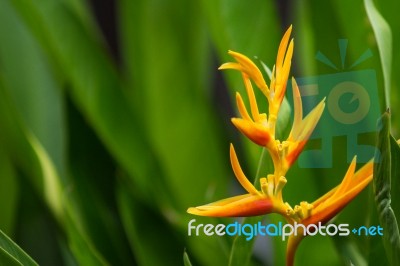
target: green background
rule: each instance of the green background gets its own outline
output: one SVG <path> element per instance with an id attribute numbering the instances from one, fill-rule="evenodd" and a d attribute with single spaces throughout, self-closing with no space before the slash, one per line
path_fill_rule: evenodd
<path id="1" fill-rule="evenodd" d="M 321 51 L 336 64 L 341 65 L 337 39 L 348 39 L 347 63 L 352 64 L 366 49 L 371 49 L 373 56 L 352 70 L 375 69 L 377 77 L 380 113 L 392 105 L 392 134 L 399 137 L 399 86 L 400 53 L 383 48 L 392 62 L 391 86 L 384 82 L 377 40 L 389 41 L 374 32 L 362 1 L 313 1 L 168 0 L 125 0 L 103 3 L 75 0 L 0 0 L 0 230 L 7 234 L 40 265 L 182 265 L 184 249 L 194 265 L 226 265 L 231 257 L 239 256 L 252 265 L 284 265 L 286 243 L 278 239 L 260 238 L 252 257 L 246 244 L 238 244 L 239 248 L 231 255 L 233 237 L 187 237 L 187 222 L 194 218 L 200 223 L 230 223 L 232 219 L 199 218 L 186 214 L 188 208 L 242 193 L 235 179 L 229 163 L 229 143 L 234 143 L 245 172 L 252 181 L 255 177 L 262 150 L 240 135 L 230 123 L 230 118 L 237 115 L 233 97 L 236 91 L 245 93 L 239 73 L 233 71 L 217 72 L 218 65 L 233 60 L 227 55 L 228 48 L 252 57 L 256 56 L 269 67 L 273 67 L 280 39 L 287 27 L 292 23 L 295 44 L 291 76 L 300 77 L 345 72 L 347 69 L 334 70 L 315 59 L 316 52 Z M 348 265 L 350 260 L 359 265 L 381 260 L 385 255 L 379 237 L 351 237 L 344 238 L 308 237 L 300 245 L 296 258 L 296 265 Z M 333 139 L 333 167 L 325 169 L 300 169 L 295 165 L 287 175 L 288 183 L 284 191 L 285 200 L 293 205 L 303 200 L 311 202 L 341 182 L 347 168 L 345 136 Z M 370 185 L 334 220 L 356 226 L 378 223 Z M 394 48 L 398 46 L 400 25 L 397 12 L 400 4 L 394 1 L 376 1 L 377 8 L 391 27 Z M 363 136 L 361 142 L 373 143 L 377 137 L 373 133 Z M 268 167 L 263 166 L 258 177 L 268 174 Z M 287 120 L 281 126 L 282 135 L 288 129 Z M 270 215 L 267 221 L 277 221 L 278 217 Z M 385 89 L 390 98 L 390 103 L 385 102 Z M 259 97 L 261 109 L 266 106 Z"/>

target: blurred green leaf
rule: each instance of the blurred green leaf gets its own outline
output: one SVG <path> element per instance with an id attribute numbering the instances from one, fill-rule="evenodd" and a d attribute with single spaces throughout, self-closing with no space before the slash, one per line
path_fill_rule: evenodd
<path id="1" fill-rule="evenodd" d="M 9 96 L 10 103 L 14 106 L 16 113 L 25 127 L 32 132 L 44 148 L 55 165 L 60 171 L 65 171 L 65 125 L 63 103 L 63 95 L 58 80 L 54 77 L 52 69 L 44 53 L 42 48 L 36 41 L 29 30 L 19 18 L 14 9 L 8 1 L 0 1 L 0 36 L 8 36 L 1 41 L 0 50 L 0 62 L 1 78 Z"/>
<path id="2" fill-rule="evenodd" d="M 138 265 L 163 265 L 167 261 L 172 265 L 178 265 L 182 263 L 181 250 L 183 243 L 180 243 L 181 240 L 177 237 L 166 222 L 159 214 L 154 212 L 136 198 L 131 196 L 126 184 L 119 184 L 117 189 L 118 205 L 123 224 L 129 240 L 132 251 L 135 255 Z"/>
<path id="3" fill-rule="evenodd" d="M 392 47 L 397 47 L 400 42 L 400 34 L 394 34 L 400 31 L 400 21 L 398 18 L 398 12 L 396 11 L 400 9 L 400 1 L 375 1 L 376 7 L 387 22 L 392 32 L 393 43 Z M 391 131 L 394 136 L 400 136 L 400 119 L 397 118 L 400 114 L 398 108 L 392 108 L 400 105 L 400 75 L 391 75 L 392 79 L 390 95 L 390 99 L 391 114 L 393 118 L 391 122 Z M 392 64 L 393 73 L 397 73 L 400 66 L 400 53 L 394 52 L 392 54 L 392 58 L 393 66 Z"/>
<path id="4" fill-rule="evenodd" d="M 398 226 L 396 218 L 391 206 L 391 180 L 400 178 L 398 176 L 394 177 L 391 175 L 392 171 L 392 164 L 398 164 L 398 162 L 392 161 L 391 148 L 390 123 L 390 115 L 388 111 L 382 115 L 379 126 L 381 127 L 379 132 L 377 145 L 379 152 L 376 153 L 375 160 L 377 162 L 374 167 L 374 187 L 375 199 L 379 216 L 380 223 L 384 231 L 383 239 L 386 252 L 389 261 L 391 265 L 400 265 L 400 238 Z"/>
<path id="5" fill-rule="evenodd" d="M 188 255 L 185 249 L 183 256 L 184 266 L 192 266 L 192 263 L 191 263 Z"/>
<path id="6" fill-rule="evenodd" d="M 243 265 L 248 265 L 250 261 L 253 252 L 253 248 L 255 241 L 255 237 L 249 240 L 246 239 L 247 237 L 243 235 L 240 235 L 236 236 L 232 245 L 229 263 L 230 266 Z M 256 217 L 248 217 L 243 220 L 242 224 L 255 224 L 262 221 L 263 217 L 258 216 Z"/>
<path id="7" fill-rule="evenodd" d="M 143 118 L 146 132 L 159 158 L 169 186 L 174 192 L 179 210 L 185 210 L 190 206 L 205 200 L 217 199 L 223 195 L 227 178 L 230 174 L 228 166 L 228 148 L 227 141 L 222 141 L 221 126 L 217 124 L 216 108 L 212 98 L 212 85 L 210 75 L 210 48 L 206 38 L 205 24 L 198 2 L 177 0 L 174 4 L 156 0 L 149 1 L 120 1 L 119 8 L 121 12 L 120 23 L 122 31 L 122 49 L 125 66 L 127 70 L 126 78 L 129 82 L 125 89 L 132 105 Z M 192 189 L 194 182 L 197 189 Z"/>
<path id="8" fill-rule="evenodd" d="M 384 80 L 385 96 L 386 108 L 390 107 L 391 80 L 392 64 L 392 33 L 390 28 L 388 24 L 374 5 L 373 0 L 364 0 L 364 2 L 368 17 L 373 28 L 375 34 L 375 38 L 377 42 L 382 66 Z"/>
<path id="9" fill-rule="evenodd" d="M 351 265 L 364 266 L 368 265 L 368 264 L 362 253 L 360 251 L 355 243 L 355 242 L 345 240 L 343 237 L 337 236 L 333 236 L 333 239 L 336 247 L 344 259 L 344 263 L 347 265 Z"/>
<path id="10" fill-rule="evenodd" d="M 121 89 L 121 85 L 116 68 L 111 61 L 96 33 L 87 28 L 69 6 L 63 1 L 46 0 L 39 5 L 23 0 L 11 0 L 15 8 L 25 20 L 43 46 L 48 48 L 49 56 L 54 59 L 57 67 L 72 85 L 68 87 L 74 102 L 84 115 L 111 153 L 128 172 L 138 188 L 137 193 L 151 203 L 156 204 L 152 199 L 168 193 L 168 187 L 165 183 L 162 174 L 157 174 L 159 167 L 151 146 L 144 132 L 141 120 L 133 112 Z M 159 182 L 153 182 L 149 175 L 158 177 Z"/>
<path id="11" fill-rule="evenodd" d="M 35 261 L 30 258 L 28 254 L 27 254 L 15 243 L 6 235 L 0 230 L 0 265 L 24 265 L 22 266 L 38 265 Z"/>
<path id="12" fill-rule="evenodd" d="M 271 1 L 266 1 L 258 0 L 250 3 L 238 0 L 226 0 L 208 1 L 201 1 L 209 31 L 217 53 L 218 65 L 234 60 L 227 53 L 228 50 L 233 50 L 241 53 L 253 60 L 257 58 L 256 62 L 261 70 L 263 65 L 258 63 L 261 61 L 271 69 L 275 63 L 277 50 L 279 45 L 281 30 L 281 24 L 278 15 L 278 9 L 277 4 Z M 234 96 L 237 91 L 241 93 L 245 103 L 247 99 L 247 95 L 244 91 L 244 86 L 240 74 L 235 71 L 224 71 L 222 72 L 227 84 L 233 105 L 236 101 Z M 256 172 L 257 163 L 259 159 L 259 154 L 261 149 L 243 137 L 244 152 L 249 165 L 247 175 L 254 176 Z M 266 112 L 267 108 L 266 101 L 262 100 L 262 93 L 255 89 L 255 92 L 261 112 Z M 283 28 L 287 28 L 290 25 L 284 25 Z"/>
<path id="13" fill-rule="evenodd" d="M 6 233 L 11 236 L 14 231 L 15 225 L 17 218 L 16 216 L 17 212 L 17 204 L 19 192 L 19 186 L 15 172 L 14 167 L 8 155 L 4 149 L 0 149 L 0 209 L 0 228 Z M 2 147 L 2 142 L 0 137 L 0 144 Z"/>
<path id="14" fill-rule="evenodd" d="M 94 246 L 91 241 L 84 229 L 79 226 L 80 222 L 80 218 L 72 208 L 65 216 L 65 229 L 68 234 L 68 246 L 72 252 L 77 262 L 81 265 L 100 265 L 105 266 L 110 265 Z"/>

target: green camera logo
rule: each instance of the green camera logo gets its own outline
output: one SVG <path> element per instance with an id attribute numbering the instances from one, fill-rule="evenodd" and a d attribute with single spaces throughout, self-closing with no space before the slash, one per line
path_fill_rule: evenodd
<path id="1" fill-rule="evenodd" d="M 367 145 L 360 143 L 359 138 L 362 133 L 376 132 L 376 122 L 379 117 L 379 105 L 377 89 L 377 83 L 375 70 L 371 69 L 352 71 L 353 68 L 372 56 L 372 52 L 368 50 L 361 55 L 350 67 L 345 68 L 345 61 L 347 45 L 347 40 L 340 39 L 339 42 L 339 47 L 341 59 L 341 69 L 334 64 L 325 56 L 321 52 L 317 52 L 316 59 L 329 66 L 334 69 L 336 73 L 302 78 L 297 79 L 302 97 L 304 112 L 306 114 L 321 100 L 326 97 L 326 108 L 315 130 L 310 139 L 318 139 L 320 142 L 320 149 L 308 150 L 303 151 L 298 160 L 300 168 L 328 168 L 332 167 L 334 137 L 346 136 L 347 161 L 350 162 L 354 155 L 357 155 L 357 162 L 366 162 L 373 158 L 376 150 L 372 143 Z M 288 96 L 292 93 L 288 92 Z"/>

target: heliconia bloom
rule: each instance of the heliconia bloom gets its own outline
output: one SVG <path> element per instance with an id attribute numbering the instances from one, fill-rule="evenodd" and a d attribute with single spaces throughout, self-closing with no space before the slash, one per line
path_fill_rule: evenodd
<path id="1" fill-rule="evenodd" d="M 292 39 L 289 44 L 289 40 L 292 28 L 291 25 L 282 38 L 278 51 L 276 62 L 272 72 L 270 87 L 266 84 L 261 72 L 254 62 L 244 55 L 233 51 L 227 52 L 236 59 L 237 63 L 230 62 L 222 64 L 219 68 L 220 70 L 229 69 L 239 70 L 242 74 L 250 104 L 252 119 L 248 114 L 240 94 L 236 96 L 239 110 L 242 116 L 241 119 L 234 118 L 232 121 L 239 130 L 258 145 L 267 146 L 271 144 L 271 139 L 275 138 L 275 126 L 279 110 L 286 91 L 286 85 L 290 70 L 294 44 Z M 267 115 L 259 113 L 253 90 L 251 81 L 253 81 L 259 89 L 263 92 L 269 103 L 269 119 L 267 119 Z"/>
<path id="2" fill-rule="evenodd" d="M 259 145 L 267 147 L 274 144 L 274 137 L 270 126 L 268 123 L 267 115 L 264 113 L 260 114 L 259 111 L 254 93 L 251 83 L 249 79 L 243 76 L 245 83 L 246 89 L 248 96 L 250 104 L 250 108 L 252 116 L 249 115 L 246 108 L 242 98 L 240 94 L 236 92 L 236 99 L 238 108 L 242 118 L 232 118 L 232 122 L 244 135 L 250 139 L 255 143 Z"/>
<path id="3" fill-rule="evenodd" d="M 303 119 L 303 111 L 300 91 L 294 78 L 292 80 L 294 111 L 294 118 L 292 127 L 287 139 L 283 141 L 275 139 L 275 127 L 280 106 L 285 95 L 293 51 L 293 40 L 289 41 L 292 28 L 291 25 L 284 35 L 279 47 L 276 62 L 272 72 L 270 87 L 266 83 L 261 72 L 249 58 L 237 52 L 229 51 L 230 55 L 234 57 L 237 62 L 224 64 L 218 69 L 234 69 L 241 72 L 249 102 L 250 114 L 240 94 L 236 93 L 236 102 L 241 118 L 232 118 L 233 125 L 253 142 L 267 149 L 272 159 L 275 172 L 259 179 L 261 190 L 257 190 L 242 171 L 232 144 L 230 148 L 230 158 L 233 171 L 238 181 L 247 192 L 246 194 L 232 197 L 201 206 L 188 208 L 187 212 L 195 215 L 215 217 L 233 217 L 254 216 L 272 213 L 277 213 L 281 215 L 290 223 L 299 223 L 305 226 L 312 224 L 327 223 L 364 189 L 371 182 L 373 165 L 372 160 L 355 173 L 356 159 L 351 163 L 342 183 L 311 204 L 304 201 L 292 208 L 289 203 L 283 201 L 282 191 L 287 181 L 285 177 L 287 172 L 301 153 L 322 115 L 325 105 L 325 99 L 322 99 Z M 300 233 L 289 236 L 287 251 L 287 265 L 293 265 L 295 252 L 304 235 Z M 252 83 L 256 84 L 268 101 L 269 105 L 268 113 L 260 113 L 253 88 Z"/>
<path id="4" fill-rule="evenodd" d="M 232 167 L 236 177 L 241 185 L 249 193 L 243 195 L 232 197 L 205 205 L 196 207 L 192 207 L 187 210 L 188 213 L 201 216 L 218 217 L 237 217 L 254 216 L 271 213 L 272 212 L 285 212 L 287 207 L 282 202 L 281 190 L 286 183 L 286 179 L 283 176 L 279 181 L 280 185 L 274 186 L 273 176 L 271 175 L 266 178 L 260 178 L 260 181 L 262 190 L 258 191 L 248 179 L 243 172 L 238 161 L 233 145 L 230 146 L 230 156 Z"/>
<path id="5" fill-rule="evenodd" d="M 373 160 L 369 161 L 355 173 L 356 161 L 356 157 L 355 157 L 349 167 L 345 176 L 340 185 L 331 190 L 311 204 L 312 207 L 308 215 L 297 221 L 301 223 L 306 227 L 311 224 L 317 224 L 319 223 L 324 224 L 328 222 L 337 214 L 349 203 L 372 181 L 373 175 Z M 289 238 L 287 248 L 287 265 L 292 265 L 294 260 L 294 256 L 298 245 L 305 236 L 299 232 L 297 235 L 291 235 Z"/>

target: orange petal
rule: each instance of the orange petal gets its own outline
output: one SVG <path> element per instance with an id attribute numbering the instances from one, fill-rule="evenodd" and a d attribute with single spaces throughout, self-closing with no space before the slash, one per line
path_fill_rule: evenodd
<path id="1" fill-rule="evenodd" d="M 289 149 L 289 151 L 285 158 L 288 165 L 289 166 L 291 166 L 296 160 L 301 153 L 307 141 L 296 141 L 292 143 Z"/>
<path id="2" fill-rule="evenodd" d="M 235 174 L 235 175 L 242 186 L 247 192 L 253 195 L 261 195 L 261 194 L 246 177 L 243 172 L 238 161 L 233 145 L 231 143 L 230 148 L 230 158 L 233 170 Z"/>
<path id="3" fill-rule="evenodd" d="M 213 203 L 206 205 L 196 207 L 192 207 L 187 210 L 188 213 L 201 216 L 216 217 L 241 217 L 254 216 L 266 214 L 271 212 L 273 208 L 273 203 L 271 199 L 257 195 L 247 194 L 233 197 Z"/>
<path id="4" fill-rule="evenodd" d="M 244 135 L 257 144 L 261 146 L 267 146 L 271 140 L 271 136 L 267 128 L 264 126 L 260 124 L 250 121 L 238 118 L 232 118 L 231 120 L 235 127 L 239 129 Z"/>
<path id="5" fill-rule="evenodd" d="M 306 225 L 306 226 L 310 224 L 315 224 L 319 222 L 324 223 L 328 222 L 331 219 L 340 211 L 360 193 L 372 180 L 373 176 L 371 174 L 367 176 L 363 176 L 362 180 L 353 187 L 348 187 L 348 190 L 339 195 L 331 196 L 328 199 L 329 203 L 327 204 L 322 203 L 313 210 L 311 216 L 305 219 L 302 223 Z M 333 193 L 331 191 L 327 193 Z"/>
<path id="6" fill-rule="evenodd" d="M 355 155 L 339 187 L 336 192 L 332 195 L 331 199 L 334 199 L 345 193 L 350 189 L 350 185 L 354 175 L 356 166 L 356 157 Z M 329 203 L 329 200 L 324 203 L 324 204 Z"/>

